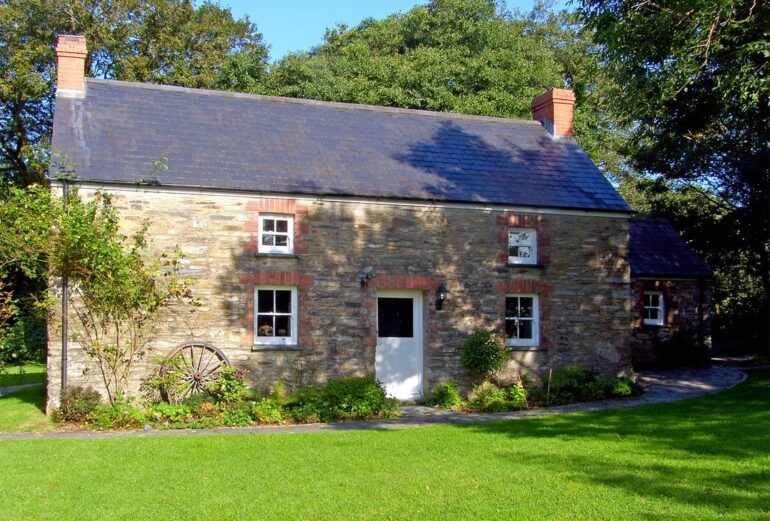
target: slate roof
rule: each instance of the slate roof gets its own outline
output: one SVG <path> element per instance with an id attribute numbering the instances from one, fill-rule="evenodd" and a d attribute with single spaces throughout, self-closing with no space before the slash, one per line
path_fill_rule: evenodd
<path id="1" fill-rule="evenodd" d="M 626 203 L 577 144 L 570 138 L 552 139 L 538 122 L 272 97 L 103 80 L 87 79 L 85 99 L 56 98 L 52 148 L 55 153 L 63 153 L 82 181 L 137 183 L 155 178 L 161 185 L 233 189 L 264 192 L 448 201 L 628 212 Z M 168 156 L 168 171 L 153 174 L 153 160 Z"/>
<path id="2" fill-rule="evenodd" d="M 688 278 L 712 278 L 712 272 L 665 219 L 649 218 L 633 218 L 630 223 L 629 256 L 632 277 L 665 277 Z"/>

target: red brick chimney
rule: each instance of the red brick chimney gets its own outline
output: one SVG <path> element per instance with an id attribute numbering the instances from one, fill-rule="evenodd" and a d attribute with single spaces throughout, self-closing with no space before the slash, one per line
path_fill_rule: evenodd
<path id="1" fill-rule="evenodd" d="M 551 88 L 545 93 L 533 99 L 531 104 L 531 108 L 534 120 L 541 122 L 548 132 L 557 137 L 565 136 L 570 137 L 573 135 L 573 122 L 574 118 L 573 113 L 575 98 L 574 92 L 568 89 Z"/>
<path id="2" fill-rule="evenodd" d="M 56 49 L 57 65 L 57 88 L 56 92 L 57 96 L 70 97 L 85 97 L 85 62 L 87 55 L 86 41 L 84 36 L 72 35 L 59 35 L 57 39 Z"/>

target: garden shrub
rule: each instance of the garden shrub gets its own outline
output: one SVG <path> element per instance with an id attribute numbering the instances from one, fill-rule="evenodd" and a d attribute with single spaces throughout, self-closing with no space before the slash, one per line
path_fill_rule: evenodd
<path id="1" fill-rule="evenodd" d="M 90 416 L 92 425 L 99 429 L 113 429 L 117 430 L 126 429 L 136 429 L 143 428 L 148 422 L 145 412 L 126 403 L 117 402 L 113 404 L 99 404 Z"/>
<path id="2" fill-rule="evenodd" d="M 372 377 L 344 377 L 330 380 L 320 391 L 320 420 L 325 421 L 336 419 L 355 419 L 388 416 L 392 414 L 397 407 L 397 401 L 387 398 L 384 387 Z"/>
<path id="3" fill-rule="evenodd" d="M 268 397 L 251 404 L 251 415 L 254 421 L 260 424 L 278 424 L 284 422 L 284 407 L 282 403 L 278 401 L 273 397 Z"/>
<path id="4" fill-rule="evenodd" d="M 320 388 L 313 387 L 299 388 L 290 396 L 285 405 L 286 414 L 294 421 L 298 423 L 315 423 L 321 421 L 321 411 L 322 407 L 321 400 L 321 392 Z"/>
<path id="5" fill-rule="evenodd" d="M 461 361 L 465 369 L 473 376 L 487 377 L 496 371 L 500 369 L 508 358 L 509 352 L 501 338 L 497 334 L 487 329 L 481 328 L 476 330 L 465 340 L 461 353 Z"/>
<path id="6" fill-rule="evenodd" d="M 427 405 L 447 409 L 457 408 L 462 406 L 462 396 L 455 382 L 448 382 L 436 385 L 432 390 L 426 402 Z"/>
<path id="7" fill-rule="evenodd" d="M 519 382 L 512 386 L 507 389 L 508 401 L 510 408 L 515 409 L 522 409 L 528 406 L 526 391 L 522 383 Z"/>
<path id="8" fill-rule="evenodd" d="M 554 369 L 551 378 L 550 394 L 549 396 L 547 378 L 543 381 L 541 387 L 530 391 L 530 397 L 540 402 L 545 402 L 549 405 L 570 403 L 632 396 L 641 392 L 641 387 L 625 377 L 609 377 L 597 375 L 592 371 L 582 366 L 569 366 L 562 368 Z"/>
<path id="9" fill-rule="evenodd" d="M 85 388 L 77 386 L 71 386 L 63 390 L 60 397 L 60 406 L 56 414 L 57 421 L 79 423 L 87 421 L 92 413 L 94 412 L 101 401 L 99 393 L 92 388 Z"/>
<path id="10" fill-rule="evenodd" d="M 225 403 L 235 402 L 244 398 L 246 385 L 245 380 L 245 371 L 228 366 L 223 366 L 222 370 L 218 378 L 209 385 L 209 392 L 215 401 Z"/>
<path id="11" fill-rule="evenodd" d="M 228 403 L 226 408 L 222 412 L 222 421 L 224 425 L 230 427 L 247 426 L 253 423 L 251 412 L 251 406 L 250 402 L 238 401 Z"/>
<path id="12" fill-rule="evenodd" d="M 567 403 L 589 399 L 591 395 L 591 386 L 595 379 L 594 374 L 587 367 L 576 365 L 554 369 L 551 376 L 550 393 L 550 403 Z M 547 387 L 547 380 L 545 384 Z"/>
<path id="13" fill-rule="evenodd" d="M 509 406 L 507 394 L 505 390 L 487 380 L 474 387 L 468 397 L 468 404 L 470 409 L 481 412 L 499 412 L 508 410 Z"/>
<path id="14" fill-rule="evenodd" d="M 178 427 L 183 426 L 188 423 L 193 419 L 193 414 L 190 406 L 182 404 L 177 404 L 159 403 L 152 406 L 148 413 L 148 418 L 153 420 L 157 423 L 170 427 Z"/>

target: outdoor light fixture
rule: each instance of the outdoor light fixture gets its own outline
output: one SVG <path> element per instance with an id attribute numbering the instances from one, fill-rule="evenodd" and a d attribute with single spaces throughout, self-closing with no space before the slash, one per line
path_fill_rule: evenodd
<path id="1" fill-rule="evenodd" d="M 363 290 L 368 284 L 368 283 L 375 275 L 374 270 L 371 266 L 364 267 L 363 273 L 360 279 L 360 286 Z"/>
<path id="2" fill-rule="evenodd" d="M 448 291 L 444 283 L 443 283 L 436 289 L 436 297 L 435 306 L 436 310 L 442 310 L 443 304 L 446 299 Z"/>

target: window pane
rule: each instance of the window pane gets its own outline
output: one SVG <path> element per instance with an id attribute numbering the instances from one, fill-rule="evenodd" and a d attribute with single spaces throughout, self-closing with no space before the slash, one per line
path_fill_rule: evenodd
<path id="1" fill-rule="evenodd" d="M 532 234 L 528 232 L 513 232 L 509 234 L 509 245 L 532 245 Z"/>
<path id="2" fill-rule="evenodd" d="M 506 297 L 506 318 L 514 317 L 517 316 L 518 298 L 516 297 Z"/>
<path id="3" fill-rule="evenodd" d="M 532 339 L 533 337 L 532 333 L 533 329 L 532 325 L 533 325 L 532 321 L 528 320 L 523 320 L 519 322 L 519 339 Z"/>
<path id="4" fill-rule="evenodd" d="M 276 235 L 275 238 L 275 245 L 278 246 L 288 246 L 288 236 L 282 235 Z"/>
<path id="5" fill-rule="evenodd" d="M 506 320 L 505 323 L 505 332 L 507 337 L 511 338 L 515 338 L 516 334 L 516 321 L 514 320 Z"/>
<path id="6" fill-rule="evenodd" d="M 263 231 L 267 232 L 271 232 L 275 231 L 275 220 L 271 219 L 264 219 L 263 222 Z"/>
<path id="7" fill-rule="evenodd" d="M 659 297 L 661 297 L 657 294 L 650 294 L 650 305 L 653 307 L 658 307 L 659 305 Z"/>
<path id="8" fill-rule="evenodd" d="M 275 235 L 265 234 L 262 237 L 262 245 L 270 246 L 274 245 L 275 239 Z"/>
<path id="9" fill-rule="evenodd" d="M 528 246 L 511 246 L 509 249 L 509 256 L 517 258 L 531 258 L 531 248 Z"/>
<path id="10" fill-rule="evenodd" d="M 274 308 L 273 303 L 273 298 L 274 290 L 258 290 L 258 313 L 268 313 L 273 312 Z"/>
<path id="11" fill-rule="evenodd" d="M 275 316 L 275 336 L 282 337 L 286 337 L 290 336 L 290 316 Z"/>
<path id="12" fill-rule="evenodd" d="M 644 319 L 650 319 L 652 318 L 651 313 L 651 309 L 649 308 L 645 308 L 644 311 Z"/>
<path id="13" fill-rule="evenodd" d="M 378 298 L 378 337 L 413 337 L 413 299 L 409 298 Z"/>
<path id="14" fill-rule="evenodd" d="M 268 337 L 273 336 L 273 317 L 269 315 L 265 316 L 261 315 L 258 315 L 257 324 L 258 322 L 257 331 L 257 335 L 261 337 Z"/>
<path id="15" fill-rule="evenodd" d="M 649 308 L 649 317 L 647 318 L 654 320 L 659 320 L 659 310 L 655 308 L 651 308 L 650 310 Z"/>
<path id="16" fill-rule="evenodd" d="M 276 231 L 282 233 L 287 233 L 288 231 L 288 221 L 286 220 L 276 220 Z"/>
<path id="17" fill-rule="evenodd" d="M 275 311 L 278 313 L 291 313 L 291 291 L 285 290 L 279 290 L 275 292 L 275 301 L 276 299 Z"/>
<path id="18" fill-rule="evenodd" d="M 529 318 L 533 317 L 533 297 L 521 297 L 519 307 L 519 317 Z"/>

